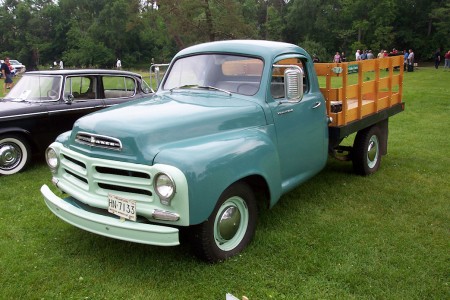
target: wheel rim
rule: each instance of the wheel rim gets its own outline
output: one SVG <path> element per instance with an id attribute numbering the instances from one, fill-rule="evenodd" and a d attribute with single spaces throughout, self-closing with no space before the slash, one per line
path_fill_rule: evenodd
<path id="1" fill-rule="evenodd" d="M 370 139 L 368 144 L 367 159 L 367 163 L 369 167 L 369 168 L 373 168 L 377 164 L 379 152 L 379 144 L 378 139 L 376 135 L 372 135 Z"/>
<path id="2" fill-rule="evenodd" d="M 214 239 L 217 246 L 224 251 L 229 251 L 237 247 L 244 237 L 247 230 L 249 218 L 249 212 L 244 200 L 239 197 L 232 197 L 224 202 L 219 209 L 216 215 L 214 226 Z"/>
<path id="3" fill-rule="evenodd" d="M 16 144 L 11 142 L 7 142 L 0 144 L 0 167 L 1 169 L 6 171 L 11 170 L 15 168 L 21 163 L 23 155 L 22 156 L 22 151 L 19 145 Z"/>

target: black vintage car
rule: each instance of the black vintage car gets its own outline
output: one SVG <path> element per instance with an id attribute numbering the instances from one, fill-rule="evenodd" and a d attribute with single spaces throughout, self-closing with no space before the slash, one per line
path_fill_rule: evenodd
<path id="1" fill-rule="evenodd" d="M 139 74 L 125 71 L 107 70 L 65 70 L 26 72 L 23 76 L 0 103 L 0 174 L 9 175 L 20 171 L 25 168 L 31 159 L 32 155 L 42 153 L 51 142 L 61 133 L 71 129 L 75 121 L 82 116 L 94 111 L 131 100 L 147 96 L 151 93 L 151 89 Z"/>

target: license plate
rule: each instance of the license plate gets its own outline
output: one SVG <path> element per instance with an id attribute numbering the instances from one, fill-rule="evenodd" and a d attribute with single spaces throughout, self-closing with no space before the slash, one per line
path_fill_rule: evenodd
<path id="1" fill-rule="evenodd" d="M 109 212 L 118 216 L 122 218 L 128 219 L 134 221 L 136 221 L 136 201 L 127 199 L 116 195 L 110 194 L 108 194 L 109 205 L 108 206 L 108 212 Z"/>

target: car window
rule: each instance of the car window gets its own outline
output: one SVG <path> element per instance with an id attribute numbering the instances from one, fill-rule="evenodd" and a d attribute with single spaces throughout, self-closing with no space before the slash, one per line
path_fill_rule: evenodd
<path id="1" fill-rule="evenodd" d="M 67 77 L 64 91 L 64 98 L 67 99 L 70 94 L 73 98 L 73 101 L 92 99 L 98 99 L 96 79 L 95 76 L 71 76 Z"/>
<path id="2" fill-rule="evenodd" d="M 58 101 L 61 89 L 62 76 L 58 76 L 42 75 L 43 76 L 35 75 L 24 75 L 16 84 L 11 90 L 5 97 L 5 99 L 15 101 L 28 101 L 33 102 Z"/>
<path id="3" fill-rule="evenodd" d="M 274 67 L 272 71 L 272 77 L 270 90 L 273 98 L 276 99 L 284 98 L 285 96 L 284 75 L 285 67 Z M 308 84 L 307 77 L 305 73 L 306 71 L 304 67 L 304 62 L 299 58 L 289 58 L 287 59 L 283 59 L 276 62 L 273 64 L 278 66 L 283 65 L 295 65 L 300 67 L 303 71 L 303 88 L 305 92 L 308 91 Z"/>
<path id="4" fill-rule="evenodd" d="M 103 76 L 102 80 L 103 84 L 105 98 L 121 98 L 132 97 L 135 95 L 136 87 L 136 82 L 133 78 L 122 76 Z"/>

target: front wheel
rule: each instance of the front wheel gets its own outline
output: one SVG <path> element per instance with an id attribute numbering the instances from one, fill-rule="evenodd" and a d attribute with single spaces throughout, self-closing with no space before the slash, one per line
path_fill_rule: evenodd
<path id="1" fill-rule="evenodd" d="M 353 166 L 356 173 L 364 176 L 372 174 L 376 172 L 379 168 L 381 161 L 381 148 L 380 144 L 381 138 L 381 133 L 379 127 L 373 126 L 358 132 L 355 138 L 352 154 Z"/>
<path id="2" fill-rule="evenodd" d="M 257 214 L 257 208 L 254 194 L 250 187 L 244 183 L 236 183 L 225 190 L 220 197 L 218 202 L 214 210 L 209 219 L 194 228 L 194 236 L 193 245 L 197 255 L 208 262 L 213 263 L 224 260 L 235 255 L 243 250 L 250 242 L 253 238 L 256 226 Z"/>
<path id="3" fill-rule="evenodd" d="M 5 175 L 9 175 L 14 174 L 24 169 L 28 164 L 30 160 L 30 148 L 26 140 L 16 135 L 10 136 L 0 136 L 0 174 Z"/>

